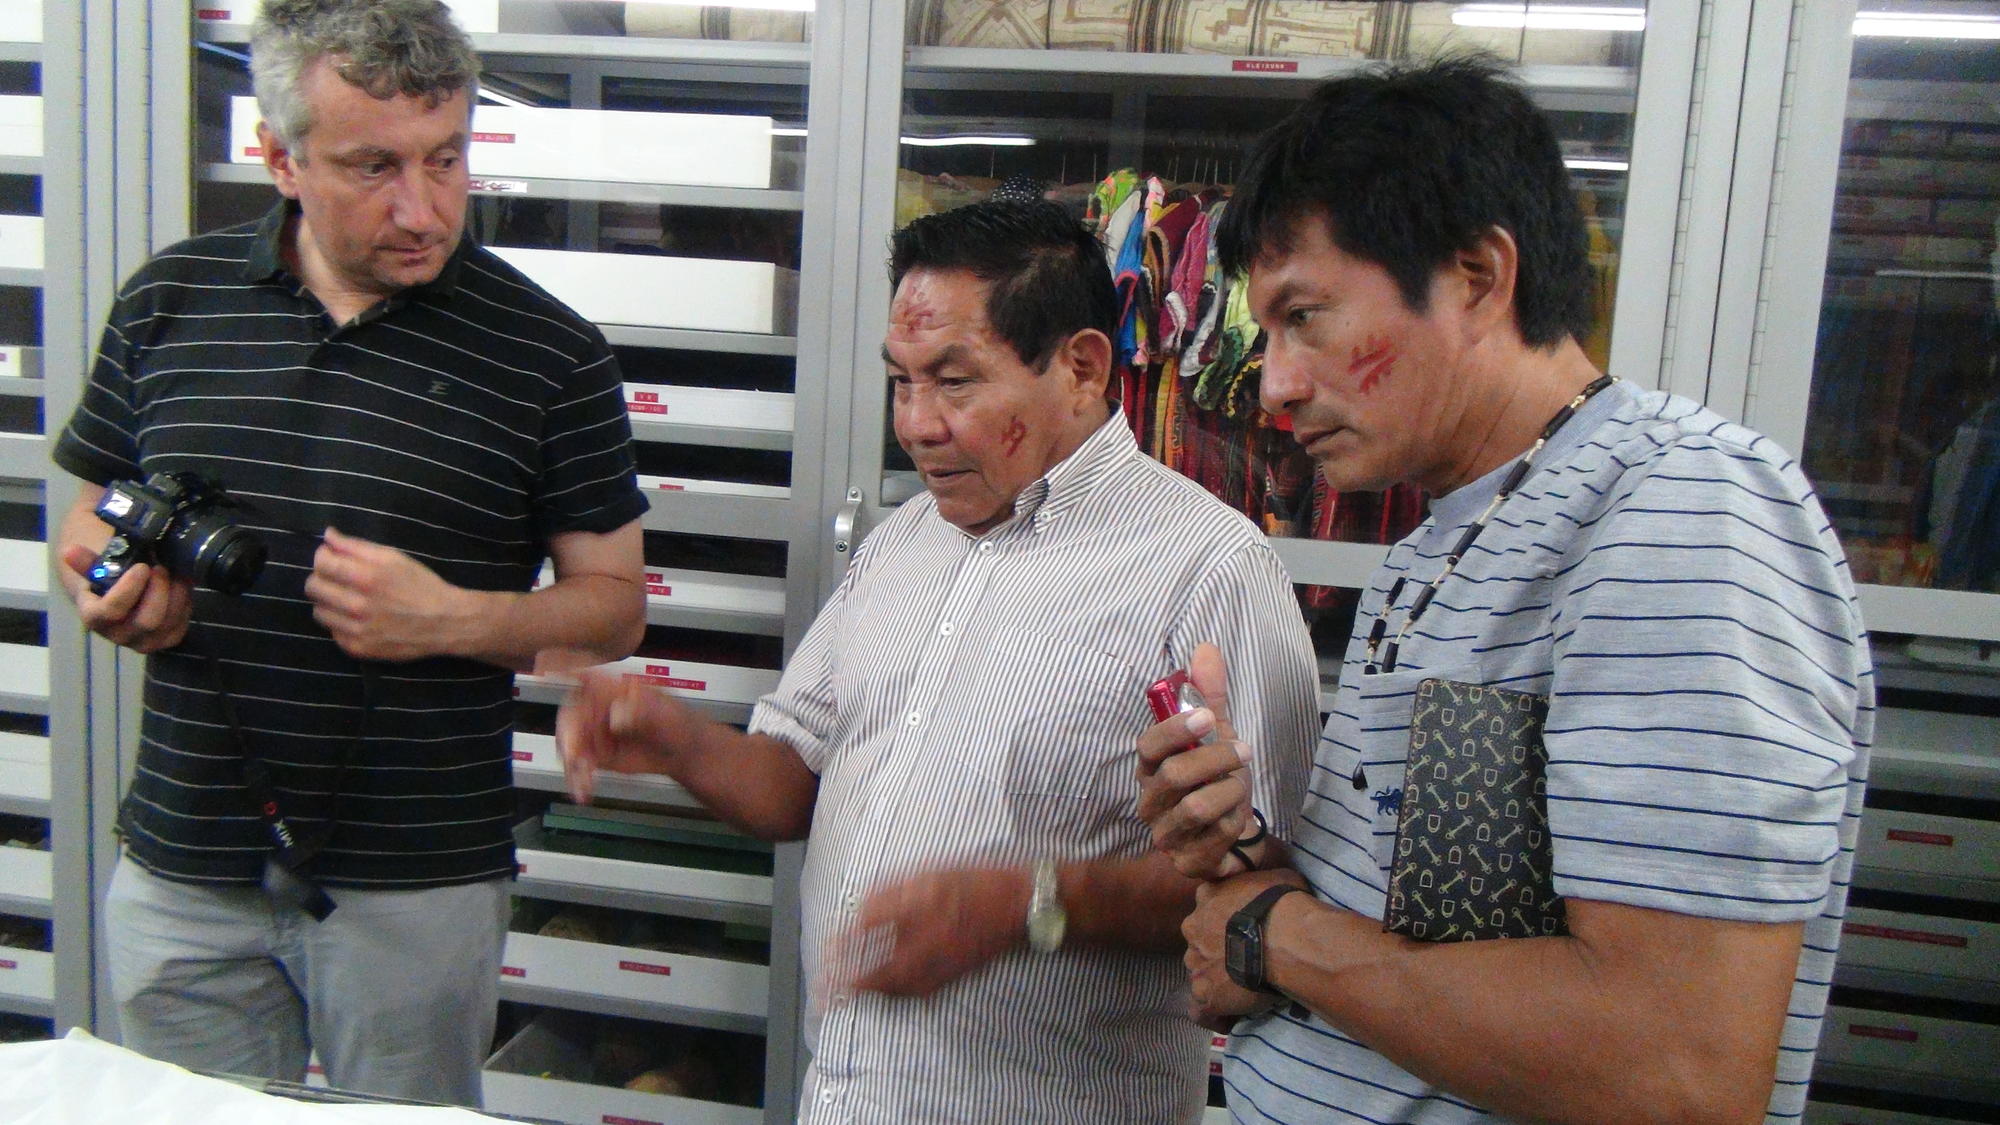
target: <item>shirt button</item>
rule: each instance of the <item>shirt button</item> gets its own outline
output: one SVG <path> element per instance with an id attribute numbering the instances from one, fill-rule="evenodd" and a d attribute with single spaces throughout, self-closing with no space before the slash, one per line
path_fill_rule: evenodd
<path id="1" fill-rule="evenodd" d="M 820 1099 L 822 1104 L 828 1105 L 832 1104 L 835 1099 L 836 1095 L 834 1091 L 830 1089 L 824 1089 L 821 1094 Z"/>
<path id="2" fill-rule="evenodd" d="M 993 549 L 993 544 L 990 542 L 982 542 L 979 547 L 979 551 L 983 554 L 990 554 Z"/>
<path id="3" fill-rule="evenodd" d="M 921 721 L 921 713 L 917 710 L 911 710 L 907 716 L 907 721 L 909 725 L 914 726 L 919 725 Z"/>
<path id="4" fill-rule="evenodd" d="M 954 625 L 950 622 L 943 622 L 938 629 L 941 636 L 950 636 L 954 631 Z"/>

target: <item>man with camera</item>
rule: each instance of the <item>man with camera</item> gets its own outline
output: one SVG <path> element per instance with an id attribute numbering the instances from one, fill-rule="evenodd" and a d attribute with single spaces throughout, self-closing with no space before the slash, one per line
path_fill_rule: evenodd
<path id="1" fill-rule="evenodd" d="M 1433 494 L 1429 520 L 1392 549 L 1365 589 L 1296 837 L 1231 853 L 1256 799 L 1234 777 L 1247 711 L 1223 704 L 1164 721 L 1141 738 L 1142 812 L 1182 872 L 1210 879 L 1184 929 L 1198 1013 L 1234 1033 L 1224 1074 L 1232 1117 L 1255 1122 L 1793 1122 L 1800 1116 L 1838 943 L 1873 726 L 1873 671 L 1846 562 L 1808 481 L 1773 442 L 1693 402 L 1600 374 L 1577 342 L 1591 323 L 1584 231 L 1556 137 L 1526 93 L 1487 62 L 1460 60 L 1330 81 L 1254 147 L 1219 234 L 1224 263 L 1247 272 L 1251 310 L 1266 335 L 1261 392 L 1339 491 L 1414 481 Z M 1221 687 L 1235 670 L 1211 657 L 1194 669 L 1203 689 Z"/>
<path id="2" fill-rule="evenodd" d="M 1304 787 L 1317 675 L 1290 585 L 1268 543 L 1249 521 L 1138 450 L 1127 422 L 1107 401 L 1116 311 L 1111 278 L 1096 238 L 1054 204 L 989 202 L 917 220 L 894 236 L 891 268 L 896 290 L 883 352 L 892 389 L 894 431 L 928 488 L 871 533 L 745 732 L 706 720 L 670 696 L 623 678 L 589 674 L 564 709 L 557 731 L 573 786 L 585 797 L 594 769 L 669 773 L 723 817 L 765 838 L 809 840 L 801 886 L 804 968 L 814 999 L 804 1027 L 813 1057 L 799 1108 L 800 1121 L 1018 1122 L 1151 1125 L 1195 1119 L 1205 1101 L 1208 1037 L 1186 1021 L 1177 929 L 1194 889 L 1150 848 L 1134 812 L 1132 741 L 1148 723 L 1147 686 L 1187 661 L 1199 640 L 1227 637 L 1238 702 L 1260 733 L 1253 787 L 1268 809 L 1294 809 Z"/>
<path id="3" fill-rule="evenodd" d="M 260 222 L 199 236 L 158 253 L 119 293 L 84 398 L 55 446 L 56 463 L 93 485 L 62 520 L 60 575 L 87 628 L 148 657 L 137 769 L 119 815 L 124 849 L 106 904 L 110 969 L 122 1038 L 135 1049 L 188 1066 L 297 1079 L 315 1050 L 333 1085 L 414 1098 L 474 1103 L 493 1025 L 512 862 L 511 677 L 551 649 L 608 660 L 629 654 L 644 628 L 638 492 L 617 365 L 598 331 L 465 236 L 468 143 L 479 61 L 439 0 L 268 0 L 254 31 L 252 74 L 264 120 L 258 135 L 282 201 Z M 545 557 L 556 581 L 530 593 Z"/>

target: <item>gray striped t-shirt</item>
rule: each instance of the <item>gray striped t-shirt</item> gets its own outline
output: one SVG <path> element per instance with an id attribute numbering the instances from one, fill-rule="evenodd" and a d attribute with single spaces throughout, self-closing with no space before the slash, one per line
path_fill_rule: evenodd
<path id="1" fill-rule="evenodd" d="M 1768 439 L 1687 400 L 1619 383 L 1595 396 L 1550 443 L 1517 493 L 1506 501 L 1403 643 L 1395 671 L 1363 674 L 1364 638 L 1396 578 L 1410 576 L 1388 622 L 1393 636 L 1407 607 L 1513 464 L 1437 500 L 1430 519 L 1391 551 L 1362 599 L 1334 710 L 1325 727 L 1295 841 L 1296 862 L 1318 898 L 1371 918 L 1381 918 L 1415 687 L 1434 676 L 1550 695 L 1548 791 L 1557 890 L 1564 895 L 1721 919 L 1807 923 L 1767 1121 L 1795 1122 L 1802 1110 L 1845 906 L 1874 718 L 1873 672 L 1846 562 L 1825 516 L 1796 465 Z M 1284 1010 L 1239 1026 L 1224 1073 L 1231 1114 L 1245 1122 L 1461 1122 L 1489 1117 L 1483 1110 L 1420 1080 L 1316 1016 L 1298 1020 Z"/>

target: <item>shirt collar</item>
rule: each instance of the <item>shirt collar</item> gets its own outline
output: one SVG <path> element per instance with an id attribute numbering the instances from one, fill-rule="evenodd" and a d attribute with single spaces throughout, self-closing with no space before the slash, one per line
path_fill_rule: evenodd
<path id="1" fill-rule="evenodd" d="M 1013 516 L 1002 526 L 1024 525 L 1035 532 L 1070 507 L 1087 497 L 1123 462 L 1136 452 L 1136 442 L 1121 410 L 1114 406 L 1106 421 L 1073 452 L 1024 489 L 1015 499 Z"/>
<path id="2" fill-rule="evenodd" d="M 270 282 L 293 276 L 284 263 L 284 241 L 287 224 L 300 212 L 297 200 L 282 198 L 259 220 L 244 271 L 245 280 L 253 283 Z M 469 234 L 462 234 L 459 244 L 433 280 L 402 290 L 393 300 L 425 295 L 447 297 L 454 293 L 463 262 L 474 245 Z"/>

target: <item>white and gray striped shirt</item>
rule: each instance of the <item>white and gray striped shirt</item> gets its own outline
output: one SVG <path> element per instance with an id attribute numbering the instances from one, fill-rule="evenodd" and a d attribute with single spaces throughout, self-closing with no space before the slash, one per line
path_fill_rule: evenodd
<path id="1" fill-rule="evenodd" d="M 1074 453 L 1021 493 L 1011 520 L 975 539 L 941 519 L 929 495 L 911 501 L 872 534 L 791 661 L 778 690 L 759 702 L 750 729 L 786 739 L 821 778 L 802 882 L 804 974 L 813 979 L 823 951 L 872 888 L 927 868 L 1144 856 L 1150 836 L 1136 817 L 1135 737 L 1151 723 L 1144 687 L 1187 661 L 1198 643 L 1219 643 L 1229 663 L 1233 710 L 1259 719 L 1241 734 L 1261 752 L 1253 771 L 1256 804 L 1285 835 L 1301 800 L 1314 742 L 1316 666 L 1287 575 L 1260 531 L 1193 483 L 1140 453 L 1123 418 L 1115 415 Z M 801 1101 L 800 1121 L 1161 1123 L 1195 1118 L 1204 1101 L 1208 1035 L 1187 1021 L 1185 971 L 1174 955 L 1072 947 L 1047 955 L 1012 952 L 921 1000 L 866 994 L 807 1014 L 806 1035 L 814 1056 Z"/>

